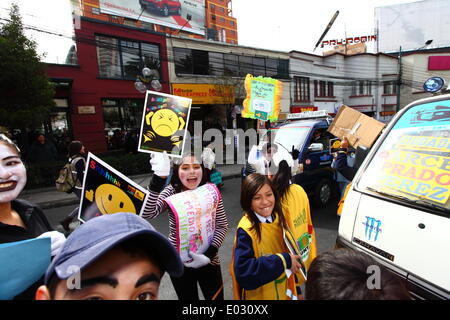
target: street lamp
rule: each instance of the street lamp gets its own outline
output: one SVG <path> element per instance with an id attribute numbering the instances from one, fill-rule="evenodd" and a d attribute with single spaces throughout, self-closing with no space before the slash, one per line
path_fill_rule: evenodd
<path id="1" fill-rule="evenodd" d="M 145 66 L 142 70 L 142 75 L 138 75 L 134 84 L 135 87 L 139 92 L 144 93 L 150 88 L 152 88 L 156 91 L 160 91 L 162 90 L 162 86 L 158 79 L 159 78 L 159 74 L 157 70 L 155 69 L 151 69 Z"/>
<path id="2" fill-rule="evenodd" d="M 400 108 L 400 91 L 402 80 L 402 48 L 401 45 L 398 54 L 398 63 L 399 67 L 398 69 L 397 90 L 397 97 L 396 112 L 398 112 Z M 433 42 L 433 39 L 428 39 L 423 46 L 418 48 L 412 51 L 418 51 L 423 49 L 429 45 Z"/>

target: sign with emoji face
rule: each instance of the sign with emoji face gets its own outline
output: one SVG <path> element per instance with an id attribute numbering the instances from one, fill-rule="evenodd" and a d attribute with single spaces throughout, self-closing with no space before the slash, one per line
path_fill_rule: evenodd
<path id="1" fill-rule="evenodd" d="M 177 157 L 181 157 L 186 137 L 187 128 L 192 100 L 187 98 L 151 91 L 147 91 L 144 107 L 139 142 L 139 151 L 151 153 L 154 152 L 162 152 L 166 151 L 169 156 Z"/>
<path id="2" fill-rule="evenodd" d="M 140 215 L 149 194 L 146 189 L 128 178 L 91 153 L 88 153 L 87 164 L 87 168 L 84 173 L 82 196 L 80 202 L 78 219 L 84 223 L 91 218 L 105 214 L 112 214 L 120 212 L 129 212 Z"/>

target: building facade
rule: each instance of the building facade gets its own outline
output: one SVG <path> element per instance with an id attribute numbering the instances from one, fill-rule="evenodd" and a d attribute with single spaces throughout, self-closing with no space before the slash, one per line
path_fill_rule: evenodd
<path id="1" fill-rule="evenodd" d="M 206 19 L 205 19 L 207 31 L 207 39 L 234 44 L 238 44 L 238 40 L 237 23 L 236 18 L 233 17 L 232 2 L 231 0 L 206 0 L 205 6 L 206 8 Z"/>
<path id="2" fill-rule="evenodd" d="M 255 77 L 259 76 L 276 78 L 282 81 L 283 91 L 281 99 L 281 112 L 289 112 L 290 104 L 289 53 L 283 52 L 254 48 L 201 40 L 176 37 L 167 37 L 168 55 L 173 57 L 173 61 L 169 61 L 169 76 L 171 84 L 171 94 L 193 98 L 190 123 L 192 126 L 195 121 L 203 121 L 203 128 L 231 129 L 236 127 L 244 129 L 255 128 L 256 124 L 253 120 L 241 119 L 238 111 L 236 116 L 236 106 L 241 106 L 246 96 L 244 81 L 246 75 L 251 74 Z M 237 124 L 233 124 L 233 117 L 237 119 Z M 191 133 L 194 128 L 190 128 Z"/>
<path id="3" fill-rule="evenodd" d="M 352 55 L 344 55 L 337 53 L 326 56 L 321 56 L 295 51 L 290 51 L 290 70 L 293 81 L 291 88 L 291 112 L 298 112 L 306 110 L 325 110 L 332 115 L 336 114 L 342 105 L 346 105 L 383 122 L 388 122 L 395 113 L 396 97 L 396 83 L 398 79 L 398 58 L 383 54 L 372 54 L 368 53 Z"/>
<path id="4" fill-rule="evenodd" d="M 136 130 L 140 127 L 145 95 L 135 89 L 134 82 L 144 66 L 157 70 L 159 80 L 162 86 L 162 92 L 170 92 L 167 58 L 166 37 L 162 34 L 87 18 L 81 18 L 80 28 L 75 29 L 77 65 L 61 65 L 49 64 L 47 68 L 47 74 L 52 81 L 57 84 L 55 97 L 61 106 L 61 110 L 67 110 L 66 115 L 71 128 L 73 138 L 83 141 L 90 151 L 100 153 L 117 147 L 124 138 L 125 133 Z"/>
<path id="5" fill-rule="evenodd" d="M 440 92 L 450 92 L 447 89 L 450 82 L 450 47 L 443 47 L 445 48 L 426 49 L 402 52 L 401 55 L 401 70 L 402 68 L 400 99 L 399 104 L 400 108 L 416 100 L 432 96 L 434 94 L 424 91 L 423 85 L 426 80 L 432 77 L 440 77 L 444 79 L 445 83 L 443 90 Z"/>

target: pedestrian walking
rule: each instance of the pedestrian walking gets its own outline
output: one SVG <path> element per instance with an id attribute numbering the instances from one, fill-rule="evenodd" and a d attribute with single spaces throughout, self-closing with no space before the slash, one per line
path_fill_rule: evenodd
<path id="1" fill-rule="evenodd" d="M 42 163 L 54 161 L 58 160 L 58 155 L 57 150 L 54 144 L 50 141 L 46 139 L 45 135 L 41 134 L 38 134 L 35 141 L 31 146 L 28 152 L 27 160 L 33 163 Z"/>
<path id="2" fill-rule="evenodd" d="M 166 271 L 172 276 L 182 275 L 183 265 L 178 254 L 169 241 L 161 234 L 155 230 L 151 224 L 135 214 L 126 212 L 109 215 L 103 215 L 90 220 L 79 227 L 69 236 L 60 253 L 53 261 L 48 268 L 45 275 L 45 284 L 36 291 L 36 300 L 157 300 L 158 296 L 160 281 Z"/>
<path id="3" fill-rule="evenodd" d="M 86 168 L 86 151 L 85 147 L 81 141 L 72 141 L 68 147 L 68 161 L 71 165 L 72 170 L 72 174 L 76 176 L 75 185 L 72 191 L 79 199 L 81 199 L 82 193 L 82 186 L 85 168 Z M 70 230 L 69 224 L 74 220 L 78 213 L 78 208 L 77 206 L 67 217 L 59 222 L 68 233 Z"/>
<path id="4" fill-rule="evenodd" d="M 230 268 L 233 284 L 233 291 L 234 299 L 241 300 L 278 300 L 297 299 L 297 285 L 291 273 L 296 274 L 301 269 L 300 256 L 291 253 L 284 240 L 284 233 L 288 231 L 288 227 L 282 211 L 278 196 L 270 179 L 265 175 L 254 173 L 245 178 L 242 184 L 240 201 L 244 214 L 238 225 L 235 237 L 232 259 Z"/>
<path id="5" fill-rule="evenodd" d="M 143 212 L 143 217 L 153 219 L 167 209 L 169 216 L 169 241 L 177 248 L 180 231 L 177 227 L 179 221 L 178 216 L 168 204 L 171 197 L 179 194 L 187 199 L 188 193 L 205 186 L 208 182 L 208 172 L 200 161 L 191 152 L 174 161 L 170 185 L 164 186 L 170 171 L 170 163 L 168 155 L 159 153 L 152 155 L 150 162 L 154 173 L 149 185 L 149 197 Z M 211 213 L 213 234 L 210 244 L 203 253 L 190 252 L 191 261 L 184 261 L 184 274 L 180 277 L 170 277 L 179 300 L 199 300 L 197 285 L 201 288 L 205 300 L 223 300 L 223 282 L 218 251 L 224 241 L 228 227 L 227 219 L 220 192 L 214 187 L 217 192 L 217 200 L 214 204 L 215 208 Z M 191 216 L 192 221 L 199 221 L 199 211 Z M 180 210 L 190 210 L 186 206 Z"/>
<path id="6" fill-rule="evenodd" d="M 61 233 L 53 230 L 41 209 L 37 206 L 27 201 L 18 198 L 26 183 L 27 179 L 27 174 L 26 169 L 21 159 L 20 149 L 8 138 L 4 134 L 0 134 L 0 243 L 8 243 L 21 241 L 41 237 L 47 237 L 51 238 L 51 255 L 56 256 L 65 240 L 65 236 Z M 43 279 L 41 279 L 22 292 L 18 292 L 14 299 L 33 299 L 37 287 L 43 283 Z M 20 277 L 20 275 L 12 275 L 10 276 Z"/>

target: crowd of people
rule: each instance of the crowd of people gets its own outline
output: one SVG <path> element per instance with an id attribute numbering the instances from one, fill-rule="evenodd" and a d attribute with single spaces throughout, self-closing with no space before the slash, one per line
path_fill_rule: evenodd
<path id="1" fill-rule="evenodd" d="M 20 150 L 9 138 L 0 134 L 0 244 L 46 237 L 50 239 L 51 262 L 44 275 L 25 289 L 16 293 L 14 299 L 57 300 L 61 299 L 80 300 L 122 299 L 157 300 L 161 279 L 167 270 L 179 300 L 199 300 L 198 286 L 206 300 L 224 300 L 224 286 L 221 269 L 229 269 L 220 262 L 220 249 L 229 230 L 226 211 L 220 191 L 210 183 L 211 165 L 206 165 L 191 152 L 171 161 L 165 153 L 152 154 L 150 160 L 153 175 L 148 187 L 149 196 L 141 216 L 125 212 L 96 217 L 82 224 L 66 237 L 61 233 L 53 230 L 41 209 L 35 205 L 18 198 L 26 183 L 26 169 L 22 161 Z M 302 187 L 292 183 L 292 173 L 296 171 L 298 151 L 279 153 L 275 146 L 266 144 L 262 160 L 256 164 L 254 172 L 248 174 L 241 183 L 240 202 L 243 214 L 234 233 L 234 242 L 230 269 L 234 299 L 250 300 L 355 299 L 409 299 L 409 295 L 401 281 L 375 261 L 360 252 L 346 249 L 339 249 L 317 255 L 316 236 L 312 221 L 308 198 Z M 202 235 L 191 235 L 186 251 L 181 240 L 184 236 L 180 219 L 181 213 L 187 213 L 188 220 L 198 222 L 202 210 L 206 210 L 211 232 L 207 239 L 199 239 Z M 85 156 L 83 142 L 75 141 L 69 145 L 69 157 L 78 181 L 73 191 L 80 198 Z M 169 234 L 167 238 L 156 230 L 148 221 L 166 212 L 169 219 Z M 382 271 L 381 288 L 367 287 L 367 267 L 377 265 Z M 200 194 L 207 194 L 212 201 L 200 211 L 192 211 L 190 202 L 198 200 Z M 70 213 L 65 222 L 72 221 L 74 214 Z M 336 169 L 344 167 L 341 159 Z M 181 197 L 179 206 L 172 204 Z"/>

